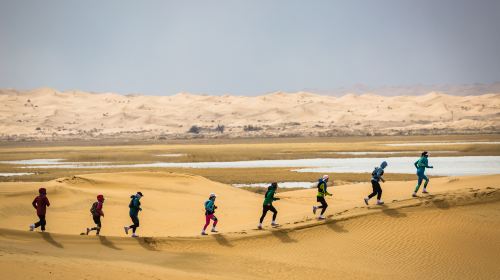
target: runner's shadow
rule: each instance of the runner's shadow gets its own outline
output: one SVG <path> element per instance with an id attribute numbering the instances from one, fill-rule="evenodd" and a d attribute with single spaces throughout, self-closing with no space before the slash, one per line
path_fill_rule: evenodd
<path id="1" fill-rule="evenodd" d="M 50 244 L 58 248 L 64 248 L 64 246 L 60 243 L 54 240 L 50 233 L 46 232 L 42 232 L 40 233 L 43 239 Z"/>
<path id="2" fill-rule="evenodd" d="M 158 243 L 155 239 L 148 237 L 137 237 L 134 239 L 137 239 L 138 243 L 144 248 L 150 251 L 158 251 Z"/>
<path id="3" fill-rule="evenodd" d="M 450 204 L 445 200 L 432 200 L 433 203 L 437 208 L 446 210 L 450 208 Z"/>
<path id="4" fill-rule="evenodd" d="M 398 209 L 390 208 L 386 208 L 388 207 L 384 205 L 382 211 L 385 215 L 395 218 L 400 218 L 407 217 L 407 214 L 404 213 L 397 210 Z"/>
<path id="5" fill-rule="evenodd" d="M 212 235 L 220 245 L 228 247 L 234 247 L 223 235 L 219 234 L 215 234 L 213 235 Z"/>
<path id="6" fill-rule="evenodd" d="M 350 232 L 347 230 L 342 226 L 335 221 L 331 221 L 327 223 L 326 222 L 326 226 L 331 229 L 335 231 L 336 232 L 341 233 L 345 233 Z"/>
<path id="7" fill-rule="evenodd" d="M 98 237 L 102 245 L 115 250 L 122 250 L 122 249 L 115 246 L 114 243 L 110 241 L 107 237 L 99 235 Z"/>
<path id="8" fill-rule="evenodd" d="M 273 230 L 272 232 L 273 236 L 277 237 L 281 242 L 286 243 L 294 243 L 299 242 L 295 239 L 291 238 L 285 230 Z"/>

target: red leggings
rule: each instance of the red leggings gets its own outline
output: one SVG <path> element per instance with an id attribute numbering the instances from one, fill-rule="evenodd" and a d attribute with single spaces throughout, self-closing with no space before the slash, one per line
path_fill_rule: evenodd
<path id="1" fill-rule="evenodd" d="M 206 222 L 204 226 L 203 230 L 207 230 L 206 229 L 210 223 L 210 219 L 211 220 L 215 221 L 213 223 L 213 227 L 215 227 L 217 225 L 218 221 L 214 214 L 209 214 L 207 215 L 206 216 Z"/>

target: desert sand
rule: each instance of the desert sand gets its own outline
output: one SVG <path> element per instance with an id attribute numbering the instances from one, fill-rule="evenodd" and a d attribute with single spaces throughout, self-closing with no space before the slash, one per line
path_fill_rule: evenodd
<path id="1" fill-rule="evenodd" d="M 182 93 L 171 96 L 120 95 L 113 93 L 92 93 L 77 91 L 60 92 L 53 89 L 43 88 L 30 91 L 0 90 L 0 140 L 10 140 L 107 139 L 164 139 L 198 137 L 223 137 L 227 138 L 246 137 L 375 135 L 440 134 L 469 133 L 498 133 L 500 129 L 500 92 L 474 96 L 454 96 L 439 92 L 433 92 L 420 96 L 382 96 L 374 94 L 347 94 L 340 97 L 321 95 L 305 92 L 290 93 L 278 92 L 252 97 L 227 95 L 223 96 L 211 96 Z M 216 131 L 218 125 L 225 126 L 223 131 Z M 198 128 L 191 133 L 187 132 L 194 126 Z"/>
<path id="2" fill-rule="evenodd" d="M 281 200 L 275 203 L 279 213 L 278 220 L 283 226 L 271 229 L 267 216 L 265 230 L 255 230 L 262 205 L 262 195 L 238 189 L 197 176 L 163 172 L 130 172 L 109 174 L 85 174 L 46 182 L 0 183 L 0 278 L 5 279 L 118 279 L 129 278 L 162 279 L 383 279 L 498 279 L 500 275 L 498 260 L 500 256 L 500 175 L 465 177 L 447 177 L 431 179 L 430 190 L 433 194 L 414 199 L 410 197 L 415 182 L 388 182 L 383 185 L 385 206 L 365 206 L 362 199 L 372 189 L 368 182 L 329 187 L 335 195 L 327 200 L 330 204 L 326 221 L 316 221 L 310 209 L 315 200 L 315 189 L 278 193 Z M 47 233 L 29 232 L 27 226 L 37 218 L 30 204 L 40 186 L 46 187 L 52 204 L 48 211 Z M 203 237 L 199 236 L 203 220 L 203 202 L 211 191 L 216 193 L 221 233 Z M 124 237 L 123 225 L 129 224 L 128 207 L 129 195 L 139 190 L 144 193 L 141 216 L 140 238 Z M 103 193 L 107 199 L 105 203 L 102 236 L 80 236 L 81 231 L 92 224 L 89 209 L 97 193 Z"/>

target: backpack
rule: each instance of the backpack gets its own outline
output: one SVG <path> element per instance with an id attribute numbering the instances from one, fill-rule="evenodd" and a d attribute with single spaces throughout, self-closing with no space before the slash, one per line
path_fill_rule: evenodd
<path id="1" fill-rule="evenodd" d="M 94 202 L 91 207 L 90 210 L 90 211 L 92 215 L 96 215 L 97 208 L 98 202 Z"/>
<path id="2" fill-rule="evenodd" d="M 379 167 L 375 167 L 371 175 L 373 175 L 371 176 L 375 178 L 379 177 L 377 175 L 377 173 L 379 169 Z M 384 174 L 384 170 L 383 169 L 380 175 L 381 176 Z"/>
<path id="3" fill-rule="evenodd" d="M 327 183 L 320 179 L 318 182 L 317 186 L 318 192 L 323 192 L 320 188 L 321 184 L 323 184 L 324 182 L 325 186 L 324 190 L 326 193 Z"/>
<path id="4" fill-rule="evenodd" d="M 129 208 L 133 208 L 134 206 L 134 204 L 133 204 L 135 196 L 133 194 L 131 197 L 131 200 L 129 204 Z"/>

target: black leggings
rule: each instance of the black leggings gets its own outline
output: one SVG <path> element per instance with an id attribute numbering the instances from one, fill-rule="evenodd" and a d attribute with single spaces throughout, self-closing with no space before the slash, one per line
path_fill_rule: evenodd
<path id="1" fill-rule="evenodd" d="M 262 215 L 260 219 L 260 223 L 262 223 L 266 215 L 269 210 L 273 212 L 273 221 L 275 221 L 277 216 L 278 211 L 275 209 L 273 205 L 263 205 L 263 211 Z"/>
<path id="2" fill-rule="evenodd" d="M 368 197 L 369 198 L 371 198 L 377 195 L 377 199 L 380 200 L 382 195 L 382 190 L 380 185 L 379 182 L 378 182 L 371 180 L 373 191 Z"/>
<path id="3" fill-rule="evenodd" d="M 37 222 L 34 224 L 36 229 L 37 228 L 40 226 L 41 226 L 41 230 L 44 231 L 45 231 L 46 220 L 45 219 L 45 215 L 38 215 L 39 219 L 39 222 Z"/>
<path id="4" fill-rule="evenodd" d="M 317 207 L 318 209 L 322 209 L 321 214 L 322 216 L 326 210 L 328 206 L 328 205 L 324 197 L 317 197 L 317 202 L 320 202 L 321 204 L 322 205 Z"/>
<path id="5" fill-rule="evenodd" d="M 93 215 L 93 218 L 95 225 L 96 223 L 96 227 L 91 228 L 91 230 L 96 230 L 97 234 L 99 234 L 101 227 L 101 219 L 100 221 L 101 216 L 99 215 Z"/>
<path id="6" fill-rule="evenodd" d="M 129 227 L 133 230 L 133 234 L 134 233 L 136 232 L 136 228 L 139 227 L 139 221 L 138 216 L 130 216 L 132 220 L 133 223 L 134 224 Z"/>

